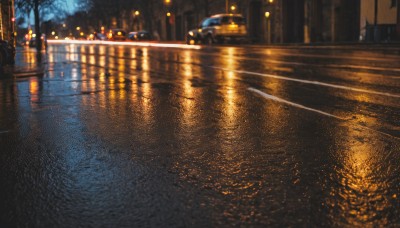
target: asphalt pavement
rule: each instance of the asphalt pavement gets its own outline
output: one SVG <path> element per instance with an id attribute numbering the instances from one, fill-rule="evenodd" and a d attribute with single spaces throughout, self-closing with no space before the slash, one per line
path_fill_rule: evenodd
<path id="1" fill-rule="evenodd" d="M 400 226 L 400 48 L 396 45 L 352 45 L 195 46 L 173 43 L 94 42 L 72 41 L 68 43 L 50 42 L 42 64 L 37 64 L 34 49 L 18 48 L 16 67 L 8 69 L 9 76 L 0 78 L 0 202 L 0 227 L 395 227 Z"/>

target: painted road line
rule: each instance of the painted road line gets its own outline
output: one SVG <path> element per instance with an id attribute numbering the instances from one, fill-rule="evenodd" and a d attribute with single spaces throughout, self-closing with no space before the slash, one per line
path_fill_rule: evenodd
<path id="1" fill-rule="evenodd" d="M 385 96 L 389 97 L 400 98 L 400 94 L 395 94 L 370 90 L 362 89 L 351 87 L 334 84 L 321 82 L 317 81 L 312 81 L 293 78 L 276 75 L 260 73 L 247 71 L 239 70 L 232 70 L 225 68 L 220 67 L 210 66 L 212 68 L 221 70 L 225 71 L 229 71 L 241 74 L 253 75 L 271 78 L 282 80 L 298 82 L 306 84 L 311 84 L 321 86 L 352 91 L 354 92 L 358 92 L 371 94 Z"/>
<path id="2" fill-rule="evenodd" d="M 249 86 L 248 90 L 258 95 L 267 99 L 283 103 L 299 108 L 310 111 L 314 112 L 327 116 L 335 118 L 341 120 L 347 120 L 347 119 L 319 110 L 311 108 L 295 103 L 291 102 L 275 96 L 265 93 L 257 89 L 250 87 Z"/>
<path id="3" fill-rule="evenodd" d="M 388 136 L 397 140 L 399 140 L 400 138 L 396 136 L 368 127 L 359 124 L 355 124 L 348 121 L 352 118 L 343 118 L 323 111 L 311 108 L 304 106 L 303 105 L 288 101 L 283 99 L 263 92 L 254 88 L 250 87 L 246 90 L 248 90 L 266 99 L 271 100 L 289 105 L 295 107 L 305 110 L 310 111 L 330 117 L 340 120 L 345 121 L 355 126 L 368 130 L 378 133 L 382 135 Z"/>

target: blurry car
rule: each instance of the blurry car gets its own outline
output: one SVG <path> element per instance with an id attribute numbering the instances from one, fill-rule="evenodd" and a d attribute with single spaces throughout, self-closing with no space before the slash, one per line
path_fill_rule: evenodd
<path id="1" fill-rule="evenodd" d="M 30 40 L 29 43 L 29 47 L 36 47 L 37 40 L 37 36 L 33 36 Z M 46 48 L 47 46 L 47 39 L 45 35 L 43 34 L 42 33 L 41 40 L 42 48 Z"/>
<path id="2" fill-rule="evenodd" d="M 100 33 L 96 33 L 94 39 L 97 40 L 106 40 L 107 38 L 104 34 Z"/>
<path id="3" fill-rule="evenodd" d="M 217 14 L 203 20 L 198 28 L 189 31 L 186 37 L 187 44 L 196 43 L 212 44 L 215 43 L 223 43 L 226 41 L 238 41 L 242 42 L 247 41 L 247 36 L 248 36 L 245 18 L 239 14 Z"/>
<path id="4" fill-rule="evenodd" d="M 95 33 L 90 34 L 87 38 L 87 40 L 105 40 L 107 39 L 105 35 L 101 33 L 93 32 Z"/>
<path id="5" fill-rule="evenodd" d="M 126 32 L 122 29 L 113 29 L 109 31 L 107 35 L 108 40 L 117 41 L 125 41 L 126 39 Z"/>
<path id="6" fill-rule="evenodd" d="M 131 32 L 128 34 L 128 39 L 133 41 L 150 40 L 151 40 L 151 37 L 149 32 L 144 30 L 143 31 L 139 31 Z"/>

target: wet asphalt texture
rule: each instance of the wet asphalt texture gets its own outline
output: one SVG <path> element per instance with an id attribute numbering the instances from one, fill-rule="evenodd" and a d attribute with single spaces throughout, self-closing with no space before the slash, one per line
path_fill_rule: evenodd
<path id="1" fill-rule="evenodd" d="M 369 227 L 400 227 L 400 55 L 397 49 L 338 47 L 295 47 L 215 46 L 192 49 L 185 47 L 147 47 L 120 45 L 76 43 L 72 44 L 50 44 L 44 58 L 44 75 L 24 77 L 0 77 L 0 227 Z M 18 48 L 16 67 L 35 66 L 35 53 L 32 48 Z"/>

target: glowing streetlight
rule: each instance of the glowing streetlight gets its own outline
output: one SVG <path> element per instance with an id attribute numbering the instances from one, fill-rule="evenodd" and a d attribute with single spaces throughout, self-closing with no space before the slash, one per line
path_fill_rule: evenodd
<path id="1" fill-rule="evenodd" d="M 230 8 L 232 12 L 236 10 L 236 6 L 234 5 L 232 5 L 231 8 Z"/>
<path id="2" fill-rule="evenodd" d="M 167 12 L 166 16 L 169 17 L 171 16 L 171 13 L 169 12 Z"/>
<path id="3" fill-rule="evenodd" d="M 270 44 L 271 42 L 271 22 L 270 18 L 271 14 L 269 11 L 266 11 L 265 14 L 265 16 L 267 20 L 267 43 Z"/>
<path id="4" fill-rule="evenodd" d="M 137 9 L 134 13 L 135 16 L 139 16 L 140 14 L 140 13 Z"/>
<path id="5" fill-rule="evenodd" d="M 76 27 L 76 30 L 79 31 L 81 29 L 78 25 L 78 27 Z"/>

